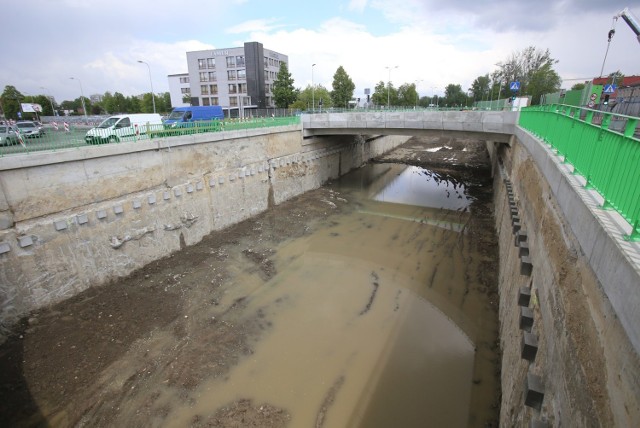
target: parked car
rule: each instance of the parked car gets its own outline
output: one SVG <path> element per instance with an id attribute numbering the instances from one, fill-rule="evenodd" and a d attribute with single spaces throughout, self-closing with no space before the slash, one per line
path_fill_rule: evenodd
<path id="1" fill-rule="evenodd" d="M 132 138 L 138 135 L 144 135 L 151 126 L 156 125 L 162 125 L 162 121 L 159 114 L 125 114 L 112 116 L 103 121 L 99 126 L 89 130 L 85 136 L 85 140 L 87 144 L 112 143 L 118 142 L 124 138 Z"/>
<path id="2" fill-rule="evenodd" d="M 18 137 L 16 133 L 18 129 L 12 125 L 0 125 L 0 146 L 4 146 L 17 144 L 20 142 Z"/>
<path id="3" fill-rule="evenodd" d="M 28 137 L 40 137 L 44 135 L 44 131 L 42 127 L 38 126 L 35 122 L 31 121 L 22 121 L 16 123 L 16 125 L 23 136 Z"/>

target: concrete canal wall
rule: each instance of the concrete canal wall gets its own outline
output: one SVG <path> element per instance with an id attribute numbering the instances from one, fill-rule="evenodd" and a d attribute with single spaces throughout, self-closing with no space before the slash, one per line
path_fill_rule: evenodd
<path id="1" fill-rule="evenodd" d="M 489 146 L 495 156 L 494 192 L 496 221 L 500 252 L 500 321 L 502 357 L 502 400 L 500 426 L 590 426 L 595 427 L 636 426 L 640 420 L 640 363 L 638 357 L 638 303 L 640 279 L 637 268 L 638 244 L 624 241 L 622 237 L 628 225 L 614 212 L 599 209 L 596 195 L 583 188 L 579 178 L 543 144 L 520 128 L 509 145 Z"/>
<path id="2" fill-rule="evenodd" d="M 127 275 L 146 264 L 200 241 L 204 236 L 264 211 L 272 204 L 277 204 L 322 185 L 328 180 L 339 176 L 406 141 L 407 136 L 388 136 L 368 139 L 361 136 L 321 137 L 303 139 L 301 125 L 257 129 L 97 146 L 0 158 L 0 333 L 26 313 L 34 309 L 66 299 L 86 289 Z"/>

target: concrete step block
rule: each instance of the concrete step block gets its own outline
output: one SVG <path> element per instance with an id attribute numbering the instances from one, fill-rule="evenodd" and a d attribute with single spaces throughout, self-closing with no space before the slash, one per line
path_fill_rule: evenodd
<path id="1" fill-rule="evenodd" d="M 534 361 L 536 357 L 538 349 L 538 339 L 536 335 L 529 332 L 524 332 L 522 337 L 521 346 L 521 357 L 526 360 L 530 362 Z"/>
<path id="2" fill-rule="evenodd" d="M 521 306 L 528 307 L 530 302 L 531 296 L 531 290 L 529 287 L 525 286 L 519 289 L 518 300 L 518 306 Z"/>
<path id="3" fill-rule="evenodd" d="M 525 405 L 529 407 L 533 408 L 539 411 L 541 409 L 544 396 L 544 386 L 541 377 L 528 372 L 526 379 L 525 386 Z"/>
<path id="4" fill-rule="evenodd" d="M 519 257 L 521 258 L 525 256 L 529 256 L 529 247 L 528 242 L 524 241 L 526 242 L 520 242 L 519 247 Z"/>
<path id="5" fill-rule="evenodd" d="M 521 228 L 521 224 L 518 217 L 517 220 L 518 221 L 513 221 L 512 224 L 513 232 L 514 234 L 518 232 Z"/>
<path id="6" fill-rule="evenodd" d="M 521 275 L 529 276 L 532 274 L 532 270 L 533 266 L 529 255 L 527 255 L 521 257 L 521 264 L 520 271 Z"/>
<path id="7" fill-rule="evenodd" d="M 526 231 L 523 227 L 522 229 L 518 231 L 515 235 L 515 237 L 514 242 L 515 246 L 520 246 L 521 241 L 522 242 L 528 242 L 528 236 Z"/>
<path id="8" fill-rule="evenodd" d="M 534 322 L 534 314 L 532 309 L 528 307 L 520 307 L 520 329 L 525 331 L 530 332 Z"/>

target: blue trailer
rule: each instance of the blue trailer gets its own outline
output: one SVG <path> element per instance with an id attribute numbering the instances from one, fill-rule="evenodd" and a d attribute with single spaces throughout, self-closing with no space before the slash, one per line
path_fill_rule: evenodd
<path id="1" fill-rule="evenodd" d="M 220 120 L 224 119 L 224 114 L 221 106 L 189 106 L 185 107 L 176 107 L 164 122 L 165 126 L 171 128 L 192 126 L 192 123 L 202 121 L 209 122 L 215 120 Z"/>

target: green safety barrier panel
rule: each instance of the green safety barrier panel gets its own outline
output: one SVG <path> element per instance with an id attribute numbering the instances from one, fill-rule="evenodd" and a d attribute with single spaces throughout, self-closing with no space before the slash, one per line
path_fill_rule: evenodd
<path id="1" fill-rule="evenodd" d="M 211 132 L 218 132 L 293 125 L 298 125 L 301 121 L 300 116 L 286 116 L 284 117 L 274 117 L 218 120 L 185 124 L 180 127 L 173 128 L 163 125 L 150 125 L 142 126 L 137 134 L 124 136 L 113 140 L 106 139 L 97 139 L 89 143 L 85 141 L 85 136 L 90 128 L 86 126 L 81 127 L 76 125 L 55 127 L 48 125 L 44 127 L 44 134 L 39 136 L 13 136 L 7 141 L 0 141 L 0 156 L 58 150 L 72 148 L 87 147 L 100 144 L 114 144 L 122 142 L 133 142 L 151 139 L 188 135 Z"/>
<path id="2" fill-rule="evenodd" d="M 519 125 L 543 141 L 574 167 L 574 172 L 584 177 L 586 181 L 585 187 L 597 190 L 604 199 L 603 209 L 616 209 L 632 226 L 632 232 L 625 239 L 640 242 L 640 143 L 638 125 L 639 118 L 621 115 L 574 106 L 557 104 L 548 105 L 527 107 L 521 111 Z"/>

